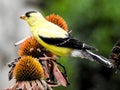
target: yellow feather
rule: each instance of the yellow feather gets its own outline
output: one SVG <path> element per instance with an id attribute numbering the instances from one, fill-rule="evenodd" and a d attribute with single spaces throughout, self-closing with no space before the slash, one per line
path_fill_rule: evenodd
<path id="1" fill-rule="evenodd" d="M 49 38 L 63 38 L 67 37 L 68 33 L 64 30 L 58 26 L 50 22 L 46 21 L 45 22 L 41 23 L 43 24 L 39 23 L 35 26 L 30 28 L 32 29 L 31 30 L 32 32 L 37 31 L 37 33 L 41 36 Z"/>
<path id="2" fill-rule="evenodd" d="M 35 32 L 34 30 L 33 35 L 38 42 L 48 50 L 57 55 L 62 56 L 67 56 L 71 54 L 72 49 L 70 48 L 60 47 L 53 45 L 48 44 L 43 41 L 39 38 L 39 35 L 36 30 Z"/>
<path id="3" fill-rule="evenodd" d="M 38 36 L 41 36 L 49 38 L 64 38 L 68 37 L 68 33 L 60 27 L 46 20 L 40 13 L 36 12 L 37 13 L 32 13 L 28 14 L 30 15 L 29 17 L 25 16 L 24 17 L 25 21 L 26 20 L 30 27 L 32 33 L 35 39 L 44 47 L 53 53 L 60 56 L 69 56 L 67 55 L 71 54 L 72 49 L 71 48 L 61 47 L 60 47 L 53 45 L 48 44 L 41 40 L 42 39 Z"/>

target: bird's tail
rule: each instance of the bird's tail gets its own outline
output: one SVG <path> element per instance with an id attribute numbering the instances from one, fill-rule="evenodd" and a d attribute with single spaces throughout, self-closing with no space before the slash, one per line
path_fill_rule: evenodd
<path id="1" fill-rule="evenodd" d="M 83 42 L 83 46 L 82 49 L 85 50 L 94 50 L 98 51 L 98 49 L 92 46 L 88 45 L 84 43 Z"/>
<path id="2" fill-rule="evenodd" d="M 106 58 L 102 56 L 95 54 L 88 50 L 73 50 L 73 53 L 72 51 L 71 56 L 76 57 L 78 57 L 88 59 L 92 61 L 95 61 L 107 67 L 111 68 L 112 67 L 112 63 Z"/>

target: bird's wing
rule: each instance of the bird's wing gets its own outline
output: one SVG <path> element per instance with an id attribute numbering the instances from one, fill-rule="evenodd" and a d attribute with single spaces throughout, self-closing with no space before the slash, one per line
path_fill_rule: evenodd
<path id="1" fill-rule="evenodd" d="M 74 38 L 69 35 L 68 37 L 64 38 L 49 38 L 41 36 L 39 36 L 43 41 L 49 44 L 54 45 L 61 47 L 64 47 L 76 49 L 81 49 L 79 50 L 83 49 L 92 50 L 97 50 L 95 48 L 86 44 L 81 42 Z"/>

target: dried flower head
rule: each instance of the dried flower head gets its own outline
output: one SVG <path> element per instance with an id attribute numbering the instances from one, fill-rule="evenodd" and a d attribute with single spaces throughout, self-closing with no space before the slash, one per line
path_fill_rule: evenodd
<path id="1" fill-rule="evenodd" d="M 6 89 L 7 90 L 52 90 L 52 88 L 43 80 L 35 80 L 31 81 L 25 81 L 17 82 L 12 86 L 11 87 Z"/>
<path id="2" fill-rule="evenodd" d="M 24 56 L 22 57 L 21 57 L 17 59 L 13 62 L 12 61 L 10 65 L 9 63 L 9 67 L 11 67 L 11 75 L 13 74 L 14 77 L 16 81 L 12 86 L 6 89 L 7 90 L 52 90 L 51 86 L 50 86 L 46 83 L 47 82 L 41 79 L 44 77 L 44 71 L 42 66 L 38 60 L 30 56 Z M 12 80 L 12 77 L 11 78 Z"/>
<path id="3" fill-rule="evenodd" d="M 64 29 L 64 30 L 68 32 L 68 28 L 66 23 L 64 19 L 58 15 L 52 14 L 48 16 L 47 15 L 46 19 L 51 22 L 59 26 Z"/>
<path id="4" fill-rule="evenodd" d="M 33 90 L 52 90 L 51 86 L 52 87 L 56 87 L 60 85 L 67 87 L 69 84 L 67 78 L 66 71 L 64 72 L 60 72 L 62 71 L 58 68 L 57 64 L 58 64 L 65 70 L 64 66 L 63 66 L 59 63 L 55 61 L 51 60 L 41 60 L 43 61 L 34 58 L 30 56 L 25 56 L 21 57 L 17 59 L 15 59 L 15 61 L 10 63 L 9 66 L 10 67 L 11 67 L 10 75 L 14 74 L 14 75 L 16 82 L 14 85 L 7 89 L 8 90 L 30 90 L 28 89 Z M 40 63 L 42 63 L 42 69 L 43 68 L 45 69 L 40 70 L 41 68 L 38 70 L 37 70 L 40 66 L 39 67 L 38 63 L 42 62 Z M 46 79 L 45 74 L 45 73 L 49 73 L 49 75 Z M 40 79 L 44 76 L 44 80 Z M 36 63 L 35 61 L 37 61 L 37 63 L 36 65 L 35 63 Z M 39 60 L 40 62 L 38 62 Z M 43 74 L 44 71 L 44 75 Z M 11 78 L 12 80 L 12 77 Z"/>
<path id="5" fill-rule="evenodd" d="M 42 57 L 46 56 L 45 55 L 49 57 L 52 57 L 53 55 L 53 54 L 41 46 L 33 37 L 32 35 L 31 37 L 27 38 L 21 45 L 19 50 L 18 51 L 18 55 L 21 56 L 28 56 L 26 55 L 31 56 L 37 58 Z"/>
<path id="6" fill-rule="evenodd" d="M 13 72 L 13 76 L 15 77 L 16 81 L 26 81 L 37 80 L 41 80 L 39 79 L 43 78 L 44 74 L 44 72 L 41 64 L 34 58 L 30 56 L 25 56 L 23 57 L 17 62 Z"/>
<path id="7" fill-rule="evenodd" d="M 113 67 L 117 67 L 115 68 L 120 69 L 120 40 L 118 41 L 117 42 L 114 46 L 109 57 L 109 58 L 111 61 L 113 65 Z"/>

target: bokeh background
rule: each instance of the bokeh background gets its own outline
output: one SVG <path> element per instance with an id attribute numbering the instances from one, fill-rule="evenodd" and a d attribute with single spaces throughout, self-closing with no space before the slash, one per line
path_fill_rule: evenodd
<path id="1" fill-rule="evenodd" d="M 120 39 L 120 0 L 13 0 L 1 0 L 0 3 L 0 90 L 2 90 L 7 87 L 11 85 L 14 80 L 12 81 L 8 81 L 8 73 L 9 69 L 7 65 L 8 63 L 16 58 L 17 58 L 17 51 L 19 47 L 14 47 L 14 43 L 22 39 L 31 34 L 28 26 L 25 21 L 20 20 L 19 17 L 21 15 L 28 11 L 35 10 L 39 11 L 45 16 L 50 15 L 48 14 L 54 13 L 59 15 L 63 17 L 67 23 L 70 31 L 71 30 L 72 30 L 72 34 L 77 38 L 82 41 L 95 47 L 99 49 L 99 52 L 95 52 L 95 53 L 100 54 L 108 58 L 112 48 L 116 41 Z M 119 72 L 116 74 L 114 69 L 110 69 L 100 64 L 83 59 L 63 57 L 59 62 L 64 65 L 65 65 L 67 71 L 70 84 L 70 86 L 66 88 L 61 86 L 56 88 L 53 89 L 55 90 L 120 90 L 120 74 Z"/>

